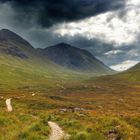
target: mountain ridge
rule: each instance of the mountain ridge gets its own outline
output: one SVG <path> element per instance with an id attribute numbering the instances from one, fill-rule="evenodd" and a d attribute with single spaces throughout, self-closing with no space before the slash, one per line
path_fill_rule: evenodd
<path id="1" fill-rule="evenodd" d="M 52 66 L 52 65 L 57 68 L 70 70 L 78 72 L 90 73 L 101 74 L 109 74 L 113 71 L 102 62 L 100 61 L 89 52 L 87 50 L 81 49 L 65 43 L 62 43 L 52 46 L 42 49 L 36 49 L 27 41 L 15 33 L 7 29 L 3 29 L 1 30 L 0 31 L 0 51 L 1 55 L 3 54 L 14 57 L 15 59 L 20 58 L 18 59 L 23 59 L 24 61 L 28 61 L 36 63 L 39 59 L 39 62 L 43 63 L 46 65 L 48 65 L 48 68 Z M 58 61 L 54 61 L 54 60 L 50 58 L 56 57 L 56 59 L 54 59 Z M 48 52 L 48 50 L 52 50 Z"/>
<path id="2" fill-rule="evenodd" d="M 0 41 L 8 41 L 9 40 L 16 41 L 25 45 L 28 45 L 29 48 L 29 45 L 32 49 L 33 48 L 31 44 L 20 36 L 14 32 L 8 29 L 1 29 L 0 32 Z"/>
<path id="3" fill-rule="evenodd" d="M 68 44 L 64 43 L 60 43 L 46 48 L 44 49 L 38 49 L 39 52 L 44 56 L 45 56 L 57 64 L 61 65 L 62 66 L 73 70 L 89 72 L 97 72 L 104 73 L 113 72 L 113 70 L 112 70 L 108 67 L 102 62 L 95 57 L 88 51 L 84 49 L 78 48 Z"/>

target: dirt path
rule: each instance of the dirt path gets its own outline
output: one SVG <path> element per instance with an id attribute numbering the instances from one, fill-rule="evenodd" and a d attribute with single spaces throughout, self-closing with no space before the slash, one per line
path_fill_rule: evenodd
<path id="1" fill-rule="evenodd" d="M 51 129 L 51 133 L 49 137 L 49 140 L 60 140 L 65 137 L 65 133 L 64 132 L 56 123 L 49 121 L 48 124 L 49 125 Z"/>
<path id="2" fill-rule="evenodd" d="M 7 110 L 8 112 L 12 112 L 13 110 L 11 103 L 11 98 L 7 99 L 6 98 L 5 104 L 6 102 Z"/>

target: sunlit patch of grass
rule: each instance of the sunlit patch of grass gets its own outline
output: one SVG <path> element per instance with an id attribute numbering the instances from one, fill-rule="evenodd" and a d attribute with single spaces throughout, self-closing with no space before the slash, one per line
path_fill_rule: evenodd
<path id="1" fill-rule="evenodd" d="M 106 140 L 110 138 L 111 136 L 117 139 L 121 139 L 126 140 L 130 139 L 139 138 L 138 132 L 139 133 L 140 131 L 140 130 L 139 130 L 131 124 L 131 125 L 124 120 L 123 118 L 119 117 L 110 116 L 102 115 L 94 117 L 95 116 L 90 116 L 87 114 L 84 119 L 81 117 L 75 117 L 76 114 L 74 113 L 68 113 L 64 114 L 63 113 L 63 117 L 61 114 L 56 114 L 54 115 L 52 114 L 51 120 L 57 122 L 69 135 L 70 133 L 70 140 Z"/>
<path id="2" fill-rule="evenodd" d="M 41 121 L 33 123 L 28 127 L 29 128 L 24 131 L 19 133 L 21 134 L 18 135 L 18 138 L 21 140 L 27 139 L 28 140 L 42 140 L 46 139 L 44 140 L 48 139 L 48 138 L 50 131 L 50 130 L 47 123 L 43 120 L 41 120 Z"/>

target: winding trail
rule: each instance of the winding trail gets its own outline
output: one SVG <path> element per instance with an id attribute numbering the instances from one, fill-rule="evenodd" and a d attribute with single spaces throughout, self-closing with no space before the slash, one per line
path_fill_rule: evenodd
<path id="1" fill-rule="evenodd" d="M 6 102 L 7 110 L 8 112 L 12 112 L 13 110 L 11 103 L 12 98 L 8 98 L 10 99 L 6 99 L 5 104 Z"/>
<path id="2" fill-rule="evenodd" d="M 64 138 L 65 136 L 65 134 L 63 130 L 61 129 L 63 128 L 61 128 L 54 122 L 49 121 L 48 124 L 49 125 L 51 129 L 51 133 L 49 137 L 49 140 L 60 140 Z"/>
<path id="3" fill-rule="evenodd" d="M 51 129 L 51 133 L 49 137 L 49 140 L 59 140 L 66 139 L 64 140 L 68 139 L 67 140 L 69 139 L 69 135 L 68 134 L 64 134 L 66 133 L 61 129 L 63 128 L 59 127 L 59 125 L 57 123 L 49 121 L 48 124 Z M 7 110 L 8 112 L 12 112 L 13 110 L 13 108 L 11 102 L 12 98 L 8 98 L 10 99 L 6 99 L 5 103 L 6 103 Z"/>

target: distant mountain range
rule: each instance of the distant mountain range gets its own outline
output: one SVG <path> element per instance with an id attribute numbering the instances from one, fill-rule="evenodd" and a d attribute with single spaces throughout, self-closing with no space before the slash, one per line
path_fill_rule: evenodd
<path id="1" fill-rule="evenodd" d="M 72 46 L 64 43 L 58 44 L 54 46 L 48 47 L 44 49 L 36 49 L 32 47 L 30 43 L 29 43 L 21 37 L 13 32 L 6 29 L 2 29 L 1 31 L 0 29 L 0 53 L 9 56 L 11 56 L 16 59 L 17 58 L 24 59 L 24 61 L 27 60 L 38 60 L 38 59 L 44 63 L 49 66 L 52 64 L 54 67 L 54 65 L 60 68 L 61 67 L 75 71 L 86 72 L 92 72 L 98 74 L 108 74 L 114 71 L 105 65 L 100 61 L 94 57 L 91 53 L 85 50 L 78 48 Z M 49 61 L 49 65 L 48 64 Z"/>
<path id="2" fill-rule="evenodd" d="M 46 86 L 52 88 L 56 88 L 58 81 L 72 80 L 74 79 L 78 80 L 88 78 L 95 76 L 111 74 L 115 72 L 112 70 L 96 58 L 89 52 L 85 50 L 78 48 L 72 46 L 64 43 L 58 44 L 54 46 L 48 47 L 44 49 L 36 49 L 28 42 L 18 35 L 6 29 L 2 29 L 4 30 L 0 30 L 0 92 L 4 89 L 8 89 L 27 88 L 31 88 L 35 89 L 37 88 L 43 90 Z M 128 79 L 140 80 L 140 64 L 139 64 L 127 71 L 119 74 L 118 76 L 123 78 Z M 112 77 L 116 77 L 112 75 Z"/>
<path id="3" fill-rule="evenodd" d="M 38 87 L 41 89 L 42 85 L 46 84 L 45 85 L 44 87 L 52 87 L 50 80 L 53 80 L 53 85 L 57 79 L 67 79 L 73 77 L 67 76 L 71 74 L 75 76 L 75 72 L 67 70 L 64 69 L 60 66 L 54 63 L 48 59 L 44 59 L 38 52 L 38 51 L 31 46 L 28 42 L 13 32 L 10 31 L 6 29 L 2 29 L 4 30 L 0 30 L 0 91 L 7 89 L 14 89 L 26 87 L 24 88 L 33 87 L 35 88 Z"/>

